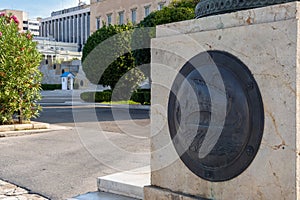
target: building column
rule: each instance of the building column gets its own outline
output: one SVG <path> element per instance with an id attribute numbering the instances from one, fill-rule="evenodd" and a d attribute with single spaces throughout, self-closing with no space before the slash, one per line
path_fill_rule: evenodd
<path id="1" fill-rule="evenodd" d="M 81 43 L 82 45 L 85 39 L 84 36 L 85 38 L 85 15 L 83 12 L 81 19 L 81 36 L 82 40 L 81 38 Z"/>
<path id="2" fill-rule="evenodd" d="M 52 20 L 50 20 L 49 23 L 49 38 L 52 34 Z"/>
<path id="3" fill-rule="evenodd" d="M 81 36 L 81 40 L 80 43 L 82 48 L 83 46 L 84 32 L 84 14 L 82 14 L 81 17 L 81 34 L 80 32 Z"/>
<path id="4" fill-rule="evenodd" d="M 56 38 L 57 40 L 55 41 L 59 41 L 59 21 L 57 18 L 56 23 L 56 32 L 57 30 L 56 34 Z"/>
<path id="5" fill-rule="evenodd" d="M 44 31 L 43 36 L 46 37 L 47 31 L 46 24 L 46 20 L 44 23 Z"/>
<path id="6" fill-rule="evenodd" d="M 61 19 L 60 22 L 61 28 L 60 33 L 61 31 L 61 40 L 59 41 L 63 42 L 64 40 L 64 32 L 63 19 Z"/>
<path id="7" fill-rule="evenodd" d="M 52 20 L 52 35 L 54 39 L 56 37 L 54 36 L 55 34 L 55 22 L 56 21 Z"/>
<path id="8" fill-rule="evenodd" d="M 70 33 L 69 24 L 69 17 L 66 17 L 66 42 L 69 42 L 69 31 Z"/>
<path id="9" fill-rule="evenodd" d="M 47 35 L 48 33 L 48 21 L 46 21 L 45 24 L 45 37 L 49 36 Z"/>
<path id="10" fill-rule="evenodd" d="M 79 44 L 80 40 L 79 39 L 80 35 L 79 30 L 80 19 L 80 15 L 78 13 L 76 22 L 77 24 L 77 34 L 76 39 L 77 37 L 76 41 L 77 39 L 77 44 Z"/>
<path id="11" fill-rule="evenodd" d="M 84 45 L 86 41 L 87 41 L 88 35 L 88 13 L 86 13 L 85 16 L 85 34 L 84 32 L 85 36 L 85 40 L 83 41 Z"/>
<path id="12" fill-rule="evenodd" d="M 62 17 L 61 19 L 61 23 L 60 21 L 61 27 L 61 31 L 60 29 L 61 35 L 61 40 L 59 41 L 63 42 L 64 40 L 64 23 L 63 25 L 64 22 Z"/>
<path id="13" fill-rule="evenodd" d="M 47 30 L 46 37 L 49 37 L 50 33 L 50 21 L 47 21 Z"/>
<path id="14" fill-rule="evenodd" d="M 56 21 L 54 20 L 52 21 L 53 25 L 53 38 L 56 39 Z"/>
<path id="15" fill-rule="evenodd" d="M 65 28 L 65 42 L 68 42 L 68 19 L 66 18 L 64 18 L 65 24 L 64 22 Z"/>
<path id="16" fill-rule="evenodd" d="M 41 22 L 40 27 L 40 36 L 43 37 L 43 28 L 44 22 Z"/>
<path id="17" fill-rule="evenodd" d="M 72 43 L 75 43 L 75 16 L 72 16 L 72 25 L 73 23 L 72 32 L 72 36 L 73 40 L 72 38 Z"/>
<path id="18" fill-rule="evenodd" d="M 46 32 L 47 34 L 46 29 L 46 22 L 47 21 L 43 22 L 43 37 L 46 37 Z"/>
<path id="19" fill-rule="evenodd" d="M 64 24 L 65 30 L 64 28 L 65 32 L 65 35 L 64 42 L 68 42 L 68 21 L 67 17 L 65 18 L 64 19 Z"/>
<path id="20" fill-rule="evenodd" d="M 65 18 L 62 18 L 62 28 L 63 26 L 62 30 L 63 34 L 62 42 L 65 42 L 66 41 L 65 37 L 66 39 L 66 29 Z"/>
<path id="21" fill-rule="evenodd" d="M 77 20 L 77 15 L 74 15 L 74 43 L 77 43 L 77 27 L 78 29 Z"/>
<path id="22" fill-rule="evenodd" d="M 71 43 L 72 41 L 72 35 L 71 22 L 71 15 L 68 19 L 68 28 L 69 32 L 68 37 L 68 42 Z"/>
<path id="23" fill-rule="evenodd" d="M 60 28 L 59 19 L 56 20 L 57 22 L 56 21 L 57 25 L 57 40 L 59 43 L 60 39 Z"/>
<path id="24" fill-rule="evenodd" d="M 68 19 L 66 16 L 65 21 L 65 42 L 68 42 Z"/>

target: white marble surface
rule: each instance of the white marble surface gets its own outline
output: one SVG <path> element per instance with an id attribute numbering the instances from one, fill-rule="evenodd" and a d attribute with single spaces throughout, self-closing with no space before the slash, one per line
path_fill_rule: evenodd
<path id="1" fill-rule="evenodd" d="M 150 185 L 150 166 L 145 166 L 147 167 L 139 168 L 134 170 L 122 172 L 105 176 L 101 177 L 98 178 L 98 190 L 103 192 L 107 192 L 115 194 L 123 195 L 129 197 L 140 199 L 143 199 L 144 194 L 143 190 L 144 186 L 146 186 Z"/>
<path id="2" fill-rule="evenodd" d="M 210 16 L 203 18 L 173 23 L 158 26 L 156 37 L 164 37 L 182 34 L 185 34 L 198 32 L 214 30 L 243 26 L 273 22 L 279 21 L 283 21 L 291 19 L 299 19 L 299 13 L 297 10 L 299 6 L 299 2 L 295 2 L 282 4 L 260 8 L 246 10 L 219 15 L 214 16 Z"/>
<path id="3" fill-rule="evenodd" d="M 218 16 L 167 25 L 171 30 L 167 33 L 165 27 L 159 27 L 157 31 L 159 38 L 152 40 L 152 110 L 151 114 L 152 126 L 152 158 L 151 163 L 152 171 L 151 184 L 156 186 L 181 193 L 219 200 L 227 200 L 231 199 L 240 200 L 249 199 L 272 200 L 295 200 L 300 198 L 299 185 L 299 131 L 300 126 L 298 113 L 299 105 L 299 49 L 299 23 L 298 19 L 299 3 L 295 2 L 287 4 L 257 9 L 257 11 L 242 11 L 237 13 L 227 14 L 222 17 Z M 188 170 L 178 157 L 171 142 L 167 122 L 167 111 L 169 91 L 177 73 L 188 60 L 199 53 L 208 50 L 220 50 L 228 52 L 239 58 L 251 71 L 260 89 L 263 100 L 265 113 L 265 125 L 263 139 L 259 152 L 250 166 L 238 177 L 226 182 L 212 183 L 198 177 Z M 237 23 L 239 16 L 246 14 L 244 13 L 261 14 L 253 18 L 256 23 Z M 225 25 L 219 29 L 210 28 L 209 22 L 223 18 Z M 194 25 L 196 28 L 199 24 L 203 25 L 202 31 L 191 29 Z M 173 30 L 187 30 L 186 34 L 179 34 Z M 207 29 L 204 25 L 208 25 Z"/>

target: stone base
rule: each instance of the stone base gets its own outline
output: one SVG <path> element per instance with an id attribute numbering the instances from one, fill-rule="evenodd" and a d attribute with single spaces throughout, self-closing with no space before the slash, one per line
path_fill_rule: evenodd
<path id="1" fill-rule="evenodd" d="M 176 193 L 169 190 L 156 187 L 152 186 L 146 186 L 148 187 L 144 187 L 144 199 L 159 200 L 197 200 L 210 200 L 208 199 L 207 199 L 199 197 L 195 197 L 184 194 Z"/>
<path id="2" fill-rule="evenodd" d="M 146 186 L 150 184 L 150 166 L 146 166 L 148 167 L 139 168 L 134 170 L 122 172 L 101 177 L 98 178 L 98 191 L 111 193 L 121 195 L 138 199 L 142 199 L 144 195 L 143 190 L 144 186 Z"/>
<path id="3" fill-rule="evenodd" d="M 259 200 L 295 200 L 300 198 L 300 141 L 300 70 L 300 45 L 299 41 L 300 29 L 299 21 L 300 3 L 296 1 L 290 3 L 232 13 L 165 25 L 157 27 L 157 38 L 152 40 L 152 92 L 151 125 L 152 129 L 151 148 L 152 155 L 151 160 L 151 183 L 154 187 L 145 187 L 145 200 L 162 199 L 192 199 L 196 197 L 219 200 Z M 168 101 L 171 87 L 178 72 L 186 62 L 198 54 L 210 50 L 215 50 L 227 52 L 235 56 L 247 66 L 255 79 L 260 90 L 264 106 L 264 114 L 265 124 L 263 136 L 259 151 L 250 166 L 241 174 L 235 178 L 228 181 L 218 182 L 211 182 L 200 178 L 189 170 L 180 159 L 173 146 L 169 131 L 167 116 L 168 112 Z"/>

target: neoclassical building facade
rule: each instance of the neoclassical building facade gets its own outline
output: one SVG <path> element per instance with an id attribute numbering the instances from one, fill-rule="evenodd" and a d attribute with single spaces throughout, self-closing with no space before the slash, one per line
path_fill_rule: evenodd
<path id="1" fill-rule="evenodd" d="M 170 0 L 91 0 L 90 9 L 91 13 L 90 20 L 90 24 L 91 34 L 103 26 L 103 23 L 107 24 L 126 24 L 127 22 L 138 23 L 142 20 L 153 11 L 162 9 L 162 8 L 170 3 Z"/>
<path id="2" fill-rule="evenodd" d="M 44 37 L 53 38 L 58 42 L 77 43 L 79 48 L 78 51 L 82 51 L 81 50 L 87 39 L 90 35 L 90 5 L 81 4 L 76 7 L 74 7 L 54 12 L 52 12 L 51 17 L 45 18 L 41 20 L 40 36 Z"/>

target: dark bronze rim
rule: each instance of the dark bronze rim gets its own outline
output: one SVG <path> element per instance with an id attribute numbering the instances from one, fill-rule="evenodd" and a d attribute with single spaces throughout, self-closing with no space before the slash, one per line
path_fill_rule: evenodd
<path id="1" fill-rule="evenodd" d="M 262 98 L 257 83 L 246 65 L 241 62 L 238 58 L 226 52 L 218 51 L 208 51 L 197 55 L 184 65 L 175 79 L 170 94 L 168 105 L 168 122 L 170 134 L 174 146 L 183 163 L 196 175 L 206 180 L 214 182 L 226 181 L 236 177 L 246 170 L 254 159 L 259 149 L 263 135 L 264 123 L 264 112 Z M 180 140 L 176 136 L 179 131 L 178 121 L 181 121 L 180 105 L 181 98 L 189 98 L 189 94 L 184 97 L 178 97 L 177 94 L 184 80 L 189 78 L 193 74 L 197 74 L 196 70 L 203 68 L 212 66 L 215 63 L 224 81 L 225 88 L 235 85 L 236 91 L 233 91 L 233 114 L 227 114 L 225 121 L 226 122 L 218 142 L 214 147 L 215 151 L 202 159 L 197 158 L 197 152 L 191 150 L 192 143 L 186 151 L 182 149 L 186 149 Z M 225 125 L 234 119 L 236 110 L 240 110 L 242 122 L 238 125 Z M 239 130 L 240 126 L 245 127 L 239 133 L 232 130 Z M 197 135 L 194 140 L 199 146 L 199 140 L 196 139 Z M 202 79 L 201 74 L 199 74 L 199 79 Z M 199 123 L 199 129 L 203 129 Z M 207 59 L 208 55 L 212 59 Z M 240 95 L 240 99 L 235 99 Z M 204 103 L 199 101 L 199 105 Z"/>
<path id="2" fill-rule="evenodd" d="M 278 4 L 292 2 L 296 1 L 294 0 L 201 0 L 196 7 L 195 11 L 196 17 L 197 18 L 213 15 L 227 13 L 236 11 L 241 10 L 256 8 L 268 6 Z"/>

